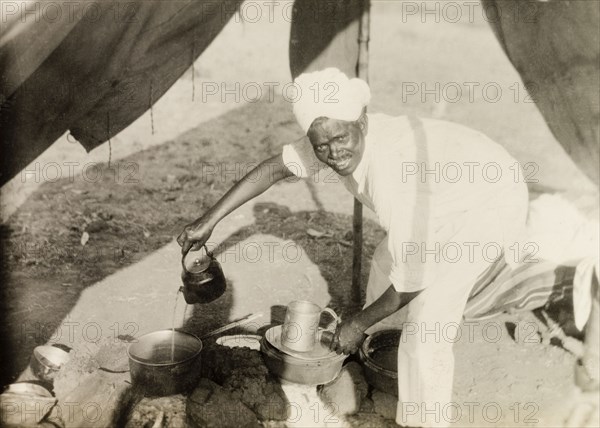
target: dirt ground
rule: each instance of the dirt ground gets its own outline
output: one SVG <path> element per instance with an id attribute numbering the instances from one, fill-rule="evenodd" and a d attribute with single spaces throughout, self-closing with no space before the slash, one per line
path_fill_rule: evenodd
<path id="1" fill-rule="evenodd" d="M 106 144 L 88 155 L 64 137 L 37 160 L 41 173 L 18 176 L 2 189 L 2 241 L 1 338 L 2 386 L 12 382 L 27 366 L 34 346 L 50 341 L 73 345 L 103 337 L 134 335 L 171 326 L 180 270 L 179 248 L 174 241 L 182 227 L 210 207 L 231 184 L 261 160 L 276 153 L 283 144 L 301 136 L 289 103 L 278 94 L 255 103 L 201 92 L 204 84 L 228 85 L 271 82 L 288 83 L 287 48 L 289 22 L 277 15 L 274 22 L 231 22 L 195 65 L 194 101 L 189 71 L 153 108 L 154 134 L 149 112 L 111 141 L 112 170 L 107 165 L 109 150 Z M 598 214 L 598 191 L 578 170 L 551 135 L 534 105 L 524 96 L 523 85 L 480 15 L 454 23 L 403 16 L 400 4 L 373 1 L 370 77 L 373 91 L 372 110 L 396 114 L 410 113 L 456 121 L 482 131 L 506 147 L 521 163 L 534 162 L 534 181 L 530 185 L 532 199 L 544 193 L 558 193 L 573 203 L 583 215 L 593 218 Z M 352 199 L 332 176 L 322 175 L 319 180 L 281 183 L 222 222 L 210 240 L 229 280 L 227 294 L 214 303 L 186 308 L 180 301 L 175 310 L 176 325 L 200 335 L 248 314 L 262 312 L 264 316 L 247 329 L 252 331 L 281 318 L 283 305 L 297 298 L 308 298 L 323 306 L 328 305 L 344 316 L 356 310 L 350 299 Z M 478 326 L 457 344 L 454 401 L 462 406 L 461 426 L 556 426 L 563 423 L 573 392 L 573 353 L 542 338 L 548 329 L 533 313 L 508 314 Z M 465 89 L 465 81 L 498 85 L 503 95 L 494 102 L 480 89 L 464 93 L 457 103 L 419 93 L 407 96 L 402 82 L 432 87 L 454 83 Z M 371 213 L 365 211 L 363 281 L 366 285 L 370 256 L 383 234 Z M 56 161 L 61 175 L 57 180 L 45 168 Z M 310 236 L 308 229 L 327 233 L 322 237 Z M 71 176 L 67 160 L 78 162 Z M 26 170 L 35 171 L 35 162 Z"/>

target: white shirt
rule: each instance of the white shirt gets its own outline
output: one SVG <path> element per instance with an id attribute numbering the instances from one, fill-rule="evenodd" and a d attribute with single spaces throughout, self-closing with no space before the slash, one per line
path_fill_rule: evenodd
<path id="1" fill-rule="evenodd" d="M 498 243 L 508 257 L 506 248 L 516 243 L 524 227 L 527 207 L 527 193 L 519 165 L 503 148 L 481 133 L 460 125 L 443 121 L 403 116 L 393 117 L 382 114 L 369 114 L 364 154 L 355 171 L 351 175 L 339 178 L 348 190 L 366 206 L 375 212 L 381 225 L 388 233 L 389 249 L 394 261 L 389 280 L 397 291 L 409 292 L 423 289 L 436 280 L 436 258 L 434 253 L 442 249 L 457 227 L 469 227 L 464 222 L 465 214 L 474 210 L 493 210 L 498 213 L 499 219 L 514 218 L 515 209 L 522 213 L 523 221 L 521 225 L 502 223 L 504 242 Z M 306 138 L 283 147 L 283 162 L 298 177 L 309 177 L 326 166 L 317 159 L 309 140 Z M 514 265 L 519 261 L 512 256 L 506 261 Z"/>

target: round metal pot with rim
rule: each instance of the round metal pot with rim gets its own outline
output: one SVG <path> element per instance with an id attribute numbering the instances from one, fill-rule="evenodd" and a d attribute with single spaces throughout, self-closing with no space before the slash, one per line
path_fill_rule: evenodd
<path id="1" fill-rule="evenodd" d="M 329 383 L 337 377 L 341 370 L 343 363 L 347 356 L 343 354 L 328 358 L 313 360 L 300 359 L 290 355 L 285 354 L 269 344 L 267 340 L 263 338 L 260 343 L 265 363 L 270 372 L 282 379 L 291 382 L 306 385 L 319 385 Z"/>
<path id="2" fill-rule="evenodd" d="M 187 392 L 191 391 L 197 383 L 200 376 L 200 353 L 202 349 L 202 341 L 194 335 L 180 331 L 160 330 L 140 336 L 136 342 L 131 344 L 128 349 L 129 364 L 132 384 L 142 390 L 146 395 L 163 396 Z"/>
<path id="3" fill-rule="evenodd" d="M 69 353 L 62 349 L 51 345 L 44 345 L 35 347 L 30 360 L 30 365 L 32 372 L 36 378 L 49 383 L 52 384 L 57 373 L 64 364 L 69 361 L 70 357 Z"/>
<path id="4" fill-rule="evenodd" d="M 401 330 L 381 330 L 370 335 L 366 338 L 361 347 L 359 353 L 359 357 L 365 370 L 365 376 L 369 384 L 379 390 L 393 395 L 398 396 L 398 382 L 397 363 L 398 347 L 400 342 Z"/>

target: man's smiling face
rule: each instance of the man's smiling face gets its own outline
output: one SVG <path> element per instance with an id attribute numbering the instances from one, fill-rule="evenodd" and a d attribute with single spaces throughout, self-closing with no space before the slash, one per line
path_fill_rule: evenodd
<path id="1" fill-rule="evenodd" d="M 364 152 L 365 136 L 367 132 L 367 116 L 363 113 L 358 120 L 352 122 L 322 117 L 315 119 L 308 130 L 307 135 L 313 147 L 316 157 L 322 162 L 328 165 L 338 174 L 344 176 L 350 175 L 354 172 L 360 161 Z"/>

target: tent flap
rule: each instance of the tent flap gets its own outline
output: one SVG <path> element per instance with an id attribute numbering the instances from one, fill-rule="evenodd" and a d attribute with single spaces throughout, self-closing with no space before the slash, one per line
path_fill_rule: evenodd
<path id="1" fill-rule="evenodd" d="M 600 153 L 600 84 L 599 80 L 600 36 L 598 25 L 600 21 L 600 1 L 583 1 L 555 0 L 547 1 L 483 0 L 487 7 L 494 7 L 501 11 L 500 19 L 494 20 L 491 24 L 508 57 L 517 70 L 553 134 L 565 150 L 585 174 L 598 185 L 600 181 L 599 175 Z"/>
<path id="2" fill-rule="evenodd" d="M 3 61 L 0 112 L 0 148 L 3 154 L 0 179 L 3 185 L 40 154 L 68 129 L 88 151 L 96 147 L 126 127 L 142 114 L 167 91 L 216 37 L 241 4 L 241 0 L 227 0 L 219 3 L 219 11 L 208 11 L 216 5 L 215 1 L 198 0 L 149 2 L 145 1 L 134 2 L 118 0 L 86 2 L 87 8 L 95 4 L 93 19 L 84 16 L 66 33 L 60 22 L 29 25 L 26 19 L 20 32 L 12 28 L 16 35 L 0 49 L 0 57 Z M 51 50 L 37 68 L 30 62 L 28 67 L 22 68 L 18 62 L 9 61 L 20 40 L 33 40 L 33 44 L 45 45 L 44 37 L 52 39 Z"/>

